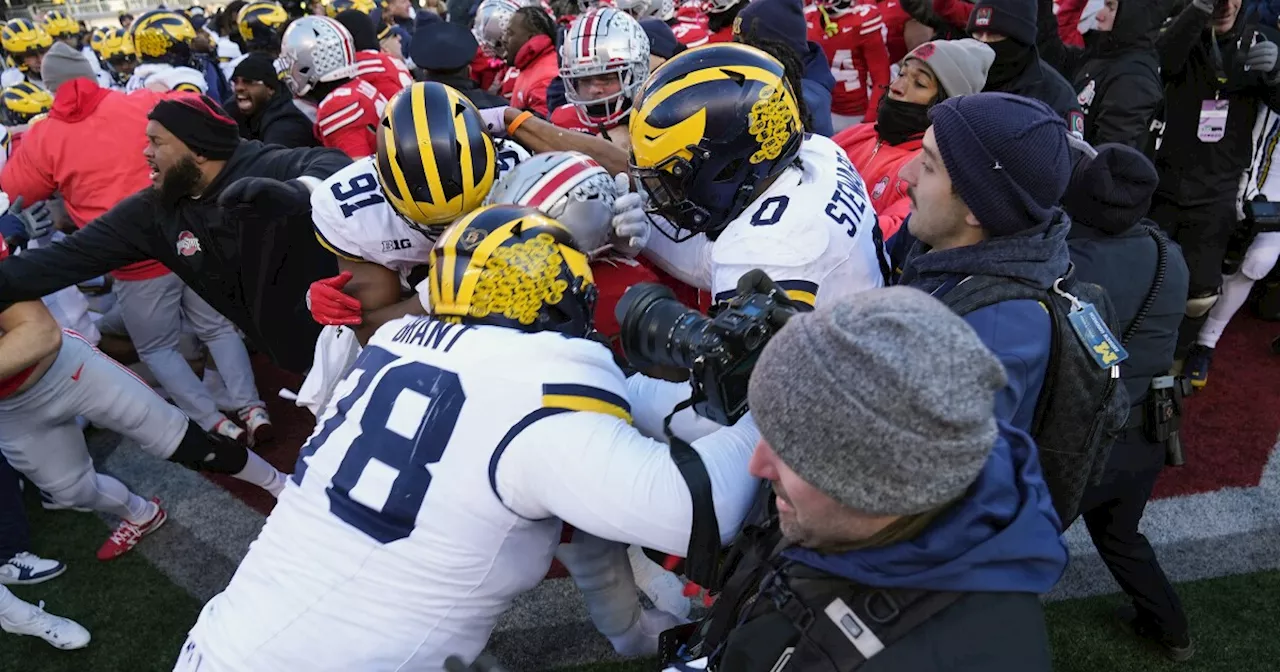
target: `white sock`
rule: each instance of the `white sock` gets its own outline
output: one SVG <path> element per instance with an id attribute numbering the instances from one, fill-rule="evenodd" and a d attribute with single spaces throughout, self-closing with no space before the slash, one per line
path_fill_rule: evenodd
<path id="1" fill-rule="evenodd" d="M 625 548 L 622 544 L 603 540 L 578 531 L 572 542 L 562 544 L 557 548 L 556 556 L 569 571 L 571 577 L 581 593 L 592 621 L 598 631 L 607 637 L 621 636 L 636 623 L 640 616 L 641 609 Z"/>
<path id="2" fill-rule="evenodd" d="M 153 502 L 144 499 L 137 495 L 130 492 L 128 506 L 131 513 L 124 518 L 133 524 L 140 526 L 153 520 L 159 511 L 159 506 Z"/>
<path id="3" fill-rule="evenodd" d="M 0 620 L 12 622 L 24 622 L 29 619 L 28 613 L 32 605 L 22 600 L 13 594 L 4 586 L 0 584 Z"/>
<path id="4" fill-rule="evenodd" d="M 233 475 L 234 478 L 259 486 L 268 492 L 274 497 L 278 498 L 285 485 L 285 477 L 259 455 L 252 451 L 247 451 L 247 459 L 245 467 L 239 472 Z"/>
<path id="5" fill-rule="evenodd" d="M 158 510 L 157 506 L 133 493 L 122 483 L 113 477 L 95 473 L 89 476 L 94 479 L 96 496 L 93 502 L 72 502 L 76 506 L 85 506 L 96 511 L 110 513 L 137 525 L 142 524 L 152 519 Z"/>
<path id="6" fill-rule="evenodd" d="M 1197 337 L 1197 344 L 1214 349 L 1228 323 L 1248 299 L 1255 281 L 1238 272 L 1232 275 L 1224 277 L 1221 296 L 1210 311 Z"/>

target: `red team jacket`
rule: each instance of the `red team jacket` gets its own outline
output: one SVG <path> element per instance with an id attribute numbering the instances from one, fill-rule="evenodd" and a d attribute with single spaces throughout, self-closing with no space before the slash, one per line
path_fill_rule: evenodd
<path id="1" fill-rule="evenodd" d="M 322 146 L 339 149 L 354 159 L 376 154 L 376 130 L 387 101 L 373 84 L 358 78 L 354 78 L 346 84 L 336 89 L 323 99 L 318 107 L 315 127 L 316 135 Z"/>
<path id="2" fill-rule="evenodd" d="M 882 142 L 875 130 L 873 122 L 853 125 L 831 138 L 845 151 L 854 167 L 862 177 L 878 218 L 882 235 L 886 240 L 897 231 L 910 211 L 910 201 L 907 190 L 909 185 L 899 174 L 907 163 L 921 151 L 923 135 L 895 146 Z"/>
<path id="3" fill-rule="evenodd" d="M 365 50 L 356 52 L 357 72 L 357 77 L 372 84 L 383 97 L 388 101 L 397 93 L 413 83 L 413 77 L 405 64 L 391 55 L 376 50 Z"/>
<path id="4" fill-rule="evenodd" d="M 880 98 L 889 85 L 890 62 L 883 36 L 884 23 L 876 6 L 871 4 L 859 4 L 840 10 L 811 6 L 804 10 L 809 40 L 820 44 L 827 58 L 836 83 L 832 99 L 832 113 L 845 116 L 865 115 L 864 121 L 875 121 L 877 109 Z"/>

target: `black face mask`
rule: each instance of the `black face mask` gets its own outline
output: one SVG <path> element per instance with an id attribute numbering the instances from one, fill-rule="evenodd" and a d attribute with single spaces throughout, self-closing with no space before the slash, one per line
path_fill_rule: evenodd
<path id="1" fill-rule="evenodd" d="M 987 44 L 995 53 L 995 58 L 988 72 L 984 91 L 1005 91 L 1007 86 L 1023 73 L 1037 56 L 1036 52 L 1033 47 L 1023 45 L 1011 39 L 1006 39 L 1001 41 Z"/>
<path id="2" fill-rule="evenodd" d="M 931 123 L 928 117 L 929 105 L 894 100 L 885 94 L 878 104 L 875 129 L 880 138 L 891 145 L 899 145 L 914 137 L 921 135 L 927 130 Z"/>

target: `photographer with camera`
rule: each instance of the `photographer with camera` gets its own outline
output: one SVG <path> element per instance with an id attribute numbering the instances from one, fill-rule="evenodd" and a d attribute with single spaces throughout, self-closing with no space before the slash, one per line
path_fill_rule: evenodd
<path id="1" fill-rule="evenodd" d="M 1239 221 L 1232 248 L 1244 250 L 1242 257 L 1224 264 L 1224 275 L 1229 264 L 1235 270 L 1222 278 L 1222 294 L 1220 300 L 1212 307 L 1186 359 L 1183 372 L 1194 388 L 1203 388 L 1206 384 L 1216 345 L 1229 321 L 1248 300 L 1256 282 L 1270 275 L 1280 258 L 1280 176 L 1272 170 L 1276 157 L 1276 138 L 1280 136 L 1280 114 L 1260 105 L 1259 116 L 1253 131 L 1253 155 L 1250 165 L 1243 178 L 1237 200 L 1236 214 Z"/>
<path id="2" fill-rule="evenodd" d="M 1242 0 L 1192 0 L 1157 40 L 1165 91 L 1165 109 L 1154 161 L 1161 179 L 1149 214 L 1183 250 L 1190 273 L 1189 295 L 1175 359 L 1183 359 L 1211 309 L 1221 297 L 1223 257 L 1236 223 L 1236 193 L 1252 153 L 1251 134 L 1261 104 L 1274 109 L 1280 105 L 1280 68 L 1278 62 L 1280 33 L 1269 26 L 1257 25 L 1240 10 Z"/>
<path id="3" fill-rule="evenodd" d="M 723 593 L 675 661 L 672 670 L 703 669 L 731 672 L 858 670 L 875 671 L 991 670 L 1050 671 L 1048 642 L 1039 595 L 1051 589 L 1065 569 L 1067 554 L 1029 436 L 995 420 L 995 396 L 1006 383 L 1004 367 L 969 326 L 940 302 L 915 289 L 891 288 L 836 297 L 810 313 L 796 314 L 762 351 L 750 382 L 749 401 L 762 435 L 750 462 L 750 472 L 772 484 L 756 507 L 769 509 L 761 524 L 745 528 L 730 550 Z"/>
<path id="4" fill-rule="evenodd" d="M 1131 404 L 1127 424 L 1117 438 L 1099 482 L 1086 490 L 1079 508 L 1098 552 L 1133 604 L 1117 611 L 1117 617 L 1132 633 L 1155 642 L 1172 660 L 1188 660 L 1193 652 L 1183 607 L 1139 525 L 1156 481 L 1166 464 L 1177 466 L 1182 460 L 1179 430 L 1183 391 L 1169 374 L 1188 283 L 1188 271 L 1180 249 L 1144 216 L 1159 179 L 1153 165 L 1140 151 L 1124 145 L 1112 144 L 1080 152 L 1062 205 L 1073 221 L 1068 240 L 1072 261 L 1081 279 L 1104 287 L 1117 312 L 1122 344 L 1130 356 L 1121 363 L 1121 378 Z"/>

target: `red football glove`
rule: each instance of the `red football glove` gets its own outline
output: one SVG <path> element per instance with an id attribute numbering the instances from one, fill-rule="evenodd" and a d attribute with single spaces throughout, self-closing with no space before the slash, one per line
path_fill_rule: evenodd
<path id="1" fill-rule="evenodd" d="M 337 276 L 316 281 L 311 284 L 307 297 L 307 303 L 314 320 L 320 324 L 332 326 L 346 326 L 362 324 L 362 304 L 355 298 L 344 293 L 342 289 L 352 278 L 352 273 L 345 271 Z"/>

